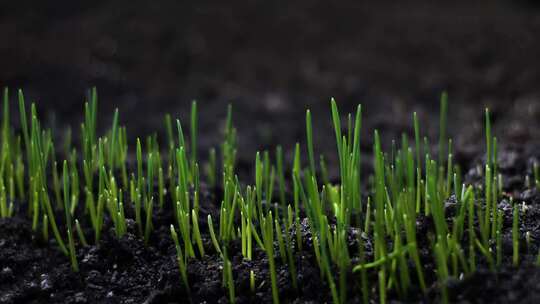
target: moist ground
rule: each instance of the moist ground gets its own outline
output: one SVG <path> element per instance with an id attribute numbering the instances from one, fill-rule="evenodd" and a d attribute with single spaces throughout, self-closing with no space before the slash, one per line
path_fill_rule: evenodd
<path id="1" fill-rule="evenodd" d="M 204 258 L 191 260 L 188 267 L 188 274 L 191 288 L 189 296 L 181 283 L 175 258 L 176 252 L 167 228 L 174 221 L 170 208 L 155 212 L 154 224 L 155 229 L 148 247 L 137 235 L 133 221 L 128 219 L 128 234 L 119 240 L 110 225 L 98 246 L 77 246 L 77 255 L 80 267 L 80 273 L 72 273 L 68 259 L 58 250 L 52 239 L 48 244 L 42 242 L 40 236 L 32 234 L 31 223 L 24 210 L 20 210 L 14 218 L 0 220 L 0 303 L 42 303 L 47 302 L 68 303 L 186 303 L 188 296 L 195 302 L 226 303 L 228 295 L 222 284 L 222 260 L 215 252 L 209 238 L 205 220 L 208 214 L 218 217 L 219 190 L 206 189 L 201 198 L 200 219 L 204 244 L 207 254 Z M 511 206 L 507 198 L 502 198 L 498 208 L 504 211 L 503 230 L 503 267 L 495 272 L 488 271 L 487 263 L 480 258 L 478 272 L 461 280 L 454 279 L 448 282 L 451 301 L 483 303 L 533 302 L 540 294 L 540 285 L 534 278 L 540 276 L 540 271 L 535 265 L 540 234 L 540 193 L 536 190 L 524 189 L 523 178 L 525 164 L 515 161 L 510 168 L 507 163 L 501 162 L 501 172 L 508 181 L 505 185 L 505 196 L 513 196 L 528 207 L 521 217 L 519 230 L 522 241 L 527 230 L 532 238 L 531 244 L 520 243 L 520 267 L 511 267 L 512 244 L 511 227 L 512 219 Z M 331 301 L 328 286 L 321 280 L 315 258 L 310 250 L 306 249 L 296 255 L 299 291 L 292 289 L 287 266 L 277 261 L 278 283 L 281 301 L 298 303 Z M 230 249 L 238 303 L 269 302 L 271 298 L 267 260 L 264 252 L 255 249 L 253 261 L 243 261 L 238 243 L 233 242 Z M 439 292 L 435 277 L 431 274 L 435 266 L 429 248 L 428 233 L 434 229 L 431 218 L 418 217 L 417 224 L 419 248 L 429 288 L 426 296 L 413 287 L 403 302 L 438 302 Z M 350 302 L 361 302 L 359 286 L 351 278 L 348 288 Z M 250 290 L 249 275 L 250 270 L 255 271 L 257 291 L 253 294 Z M 304 248 L 310 248 L 309 231 L 302 228 Z M 367 259 L 372 258 L 371 239 L 364 239 Z M 446 216 L 452 216 L 454 200 L 450 197 L 446 204 Z M 357 229 L 352 229 L 350 249 L 354 256 Z M 471 170 L 466 178 L 470 183 L 481 179 Z M 532 156 L 521 152 L 515 160 L 527 159 Z M 510 158 L 506 154 L 515 152 L 502 152 L 501 159 Z M 397 300 L 397 294 L 389 294 L 390 298 Z M 375 289 L 372 295 L 376 300 L 377 294 Z"/>

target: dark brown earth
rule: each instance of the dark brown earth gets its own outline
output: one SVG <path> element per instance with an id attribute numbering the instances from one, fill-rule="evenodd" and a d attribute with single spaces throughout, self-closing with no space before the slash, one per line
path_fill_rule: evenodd
<path id="1" fill-rule="evenodd" d="M 132 138 L 163 130 L 163 115 L 167 112 L 186 120 L 191 99 L 199 100 L 201 158 L 205 158 L 207 149 L 218 144 L 227 103 L 232 103 L 239 136 L 239 164 L 244 176 L 251 177 L 255 151 L 282 144 L 288 152 L 296 141 L 304 142 L 304 110 L 309 107 L 314 115 L 316 152 L 325 154 L 333 173 L 336 163 L 329 111 L 329 97 L 336 97 L 342 112 L 353 111 L 358 102 L 364 105 L 363 154 L 371 154 L 371 132 L 377 127 L 388 144 L 403 131 L 411 133 L 411 112 L 418 111 L 424 130 L 434 138 L 438 130 L 438 97 L 442 90 L 448 90 L 450 101 L 449 125 L 456 144 L 456 160 L 466 169 L 473 168 L 483 157 L 482 108 L 489 106 L 502 149 L 500 160 L 506 191 L 526 202 L 530 210 L 520 228 L 522 234 L 530 230 L 534 246 L 524 249 L 524 263 L 518 270 L 507 267 L 495 274 L 484 269 L 462 282 L 450 283 L 452 300 L 479 303 L 537 302 L 540 297 L 539 269 L 533 266 L 540 241 L 540 194 L 524 189 L 523 176 L 530 173 L 531 163 L 540 156 L 540 7 L 533 1 L 455 1 L 450 4 L 411 0 L 407 4 L 382 1 L 365 4 L 358 1 L 300 1 L 294 2 L 242 1 L 184 3 L 180 1 L 3 1 L 0 7 L 0 86 L 22 87 L 27 97 L 36 101 L 43 120 L 61 136 L 65 126 L 78 130 L 84 96 L 88 87 L 97 86 L 100 94 L 100 129 L 105 130 L 110 123 L 112 110 L 117 106 Z M 32 235 L 29 220 L 22 216 L 0 221 L 0 303 L 157 303 L 186 301 L 174 259 L 174 249 L 167 232 L 168 220 L 164 213 L 157 218 L 158 228 L 148 249 L 132 234 L 118 241 L 111 231 L 98 247 L 78 248 L 81 274 L 70 273 L 68 262 L 53 244 L 42 244 Z M 238 256 L 233 258 L 238 302 L 268 302 L 271 298 L 265 259 L 261 258 L 248 267 Z M 295 295 L 283 269 L 280 284 L 282 301 L 298 302 L 331 300 L 320 280 L 313 258 L 307 254 L 298 257 L 301 292 Z M 192 291 L 193 301 L 226 302 L 226 294 L 221 286 L 220 260 L 215 255 L 190 264 L 190 282 L 200 282 Z M 249 295 L 249 269 L 258 269 L 258 280 L 266 282 L 255 295 Z M 213 214 L 218 200 L 210 190 L 204 202 Z M 435 288 L 427 297 L 413 296 L 408 301 L 437 301 Z M 479 180 L 472 170 L 468 177 L 471 182 Z M 367 172 L 371 160 L 364 156 Z M 510 222 L 505 222 L 505 232 L 509 233 Z"/>

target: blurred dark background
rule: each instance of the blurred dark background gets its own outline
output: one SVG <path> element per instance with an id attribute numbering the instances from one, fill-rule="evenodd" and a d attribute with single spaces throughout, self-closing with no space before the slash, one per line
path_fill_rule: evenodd
<path id="1" fill-rule="evenodd" d="M 410 132 L 411 112 L 418 111 L 426 133 L 435 134 L 438 128 L 438 99 L 442 90 L 448 90 L 450 98 L 450 123 L 460 151 L 473 154 L 480 150 L 483 108 L 488 106 L 492 109 L 497 130 L 508 143 L 520 145 L 540 138 L 540 9 L 533 1 L 452 1 L 451 5 L 432 1 L 408 1 L 404 3 L 345 1 L 134 1 L 2 1 L 0 13 L 0 85 L 24 89 L 27 97 L 37 103 L 43 118 L 60 130 L 69 125 L 77 130 L 87 89 L 97 85 L 100 98 L 101 126 L 105 128 L 115 107 L 120 108 L 120 117 L 132 136 L 149 134 L 163 129 L 163 115 L 168 112 L 186 120 L 191 100 L 197 99 L 201 115 L 201 150 L 218 143 L 227 103 L 233 103 L 235 121 L 240 133 L 240 158 L 250 162 L 255 150 L 271 147 L 281 142 L 287 149 L 304 137 L 304 111 L 309 106 L 314 114 L 317 150 L 324 152 L 335 149 L 330 127 L 329 98 L 335 96 L 343 112 L 353 111 L 358 103 L 364 104 L 364 150 L 369 151 L 371 130 L 378 128 L 389 137 L 397 137 L 401 131 Z"/>

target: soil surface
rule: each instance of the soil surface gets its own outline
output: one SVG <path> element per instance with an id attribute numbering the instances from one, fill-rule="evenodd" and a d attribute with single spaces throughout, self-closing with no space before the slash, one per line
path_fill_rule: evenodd
<path id="1" fill-rule="evenodd" d="M 450 96 L 449 133 L 455 140 L 455 157 L 472 183 L 481 181 L 474 171 L 484 152 L 482 119 L 484 106 L 492 109 L 494 129 L 501 144 L 500 162 L 506 191 L 529 207 L 520 224 L 520 234 L 531 233 L 532 244 L 521 244 L 523 263 L 518 269 L 507 267 L 493 274 L 484 264 L 474 276 L 448 284 L 452 301 L 474 303 L 536 303 L 540 298 L 540 269 L 533 267 L 540 242 L 540 193 L 525 188 L 524 176 L 530 173 L 532 162 L 540 159 L 540 23 L 540 7 L 533 1 L 454 1 L 450 4 L 415 1 L 397 4 L 381 1 L 365 4 L 353 0 L 334 3 L 323 1 L 270 2 L 261 0 L 187 3 L 180 1 L 24 1 L 3 2 L 0 12 L 0 86 L 23 87 L 28 98 L 35 101 L 46 125 L 52 127 L 60 138 L 67 126 L 78 131 L 86 89 L 97 85 L 100 97 L 99 126 L 103 132 L 110 125 L 112 109 L 119 107 L 121 123 L 127 125 L 130 138 L 163 131 L 163 114 L 168 113 L 187 120 L 191 100 L 198 99 L 200 115 L 200 157 L 204 159 L 209 148 L 218 145 L 228 102 L 233 104 L 235 124 L 239 132 L 239 170 L 246 182 L 251 182 L 255 151 L 283 144 L 288 160 L 294 143 L 305 139 L 304 110 L 311 107 L 315 122 L 315 150 L 327 158 L 331 175 L 335 175 L 337 162 L 329 112 L 329 97 L 335 97 L 342 112 L 353 111 L 358 103 L 363 103 L 364 113 L 362 147 L 366 172 L 370 172 L 373 129 L 380 129 L 385 145 L 404 132 L 411 134 L 412 111 L 417 111 L 424 129 L 433 139 L 438 131 L 438 95 L 446 89 Z M 115 239 L 113 231 L 106 232 L 99 246 L 77 247 L 81 273 L 72 274 L 68 261 L 52 242 L 44 245 L 31 231 L 31 223 L 22 210 L 12 219 L 0 219 L 0 303 L 186 303 L 187 294 L 181 286 L 168 226 L 171 221 L 166 211 L 157 214 L 149 248 L 131 230 L 123 239 Z M 306 252 L 297 255 L 300 292 L 292 290 L 286 267 L 278 263 L 280 295 L 283 302 L 315 302 L 332 301 L 321 279 L 313 256 Z M 195 302 L 227 302 L 227 295 L 221 285 L 221 260 L 214 253 L 207 233 L 203 232 L 208 257 L 190 262 L 191 299 Z M 264 253 L 258 252 L 253 262 L 243 262 L 239 254 L 232 257 L 238 303 L 272 301 Z M 208 189 L 202 201 L 201 227 L 207 214 L 216 215 L 220 192 Z M 410 294 L 407 302 L 437 302 L 437 286 L 432 286 L 429 295 Z M 505 212 L 504 249 L 511 256 L 511 212 Z M 254 295 L 249 292 L 249 272 L 256 269 L 258 289 Z M 433 229 L 428 219 L 419 223 L 418 231 Z M 361 301 L 356 294 L 351 285 L 351 302 Z M 500 208 L 508 208 L 508 200 L 502 200 Z"/>

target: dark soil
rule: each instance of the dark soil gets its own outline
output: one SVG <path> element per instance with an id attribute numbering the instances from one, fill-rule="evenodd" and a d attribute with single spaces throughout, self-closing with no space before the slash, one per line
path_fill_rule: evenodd
<path id="1" fill-rule="evenodd" d="M 382 2 L 363 4 L 357 1 L 344 1 L 334 4 L 323 1 L 276 2 L 260 1 L 229 1 L 218 4 L 206 0 L 191 4 L 180 1 L 51 2 L 15 1 L 1 4 L 0 19 L 0 85 L 24 88 L 26 96 L 36 101 L 43 120 L 61 136 L 66 125 L 78 130 L 85 90 L 96 84 L 100 95 L 100 128 L 107 129 L 113 108 L 118 107 L 131 137 L 163 130 L 162 117 L 167 112 L 186 120 L 191 99 L 199 100 L 201 159 L 208 148 L 219 143 L 227 103 L 233 102 L 235 122 L 239 132 L 239 168 L 244 178 L 251 178 L 255 151 L 283 144 L 289 160 L 292 146 L 305 138 L 303 118 L 306 107 L 313 109 L 316 153 L 324 153 L 334 176 L 337 163 L 329 113 L 328 97 L 335 96 L 343 112 L 352 111 L 358 102 L 364 104 L 363 167 L 369 172 L 373 128 L 380 129 L 386 144 L 404 132 L 411 133 L 411 112 L 417 111 L 426 132 L 433 137 L 437 132 L 437 97 L 444 88 L 450 93 L 450 133 L 455 139 L 456 161 L 461 164 L 469 182 L 481 182 L 474 168 L 483 160 L 482 109 L 489 105 L 501 147 L 500 160 L 507 193 L 524 202 L 528 208 L 519 227 L 522 235 L 530 231 L 532 245 L 521 244 L 523 264 L 517 269 L 506 267 L 494 274 L 483 264 L 478 273 L 461 281 L 449 282 L 452 301 L 476 303 L 536 303 L 540 297 L 539 269 L 533 266 L 540 242 L 540 193 L 524 188 L 524 174 L 530 174 L 532 161 L 540 158 L 540 44 L 540 8 L 532 1 L 459 1 L 449 4 L 420 1 L 395 4 Z M 0 221 L 0 303 L 187 303 L 187 294 L 181 285 L 168 230 L 170 219 L 165 211 L 155 217 L 156 230 L 148 248 L 131 232 L 119 240 L 108 230 L 99 246 L 77 247 L 81 273 L 75 274 L 54 243 L 44 244 L 31 233 L 31 222 L 22 215 Z M 191 299 L 195 302 L 227 302 L 227 295 L 221 285 L 221 263 L 204 232 L 207 257 L 190 262 Z M 322 302 L 331 300 L 309 251 L 297 255 L 300 293 L 293 292 L 286 268 L 278 262 L 282 302 Z M 253 262 L 242 261 L 239 254 L 232 256 L 238 303 L 272 301 L 265 257 L 260 251 Z M 219 194 L 209 190 L 202 202 L 201 228 L 207 213 L 216 213 Z M 428 296 L 410 295 L 409 302 L 437 302 L 437 287 L 432 285 Z M 511 215 L 505 212 L 505 252 L 511 256 L 510 238 Z M 249 293 L 249 272 L 252 268 L 257 274 L 258 293 Z M 428 218 L 419 222 L 418 232 L 432 229 Z M 351 285 L 351 301 L 359 301 L 356 290 Z M 430 252 L 425 251 L 423 260 L 430 260 Z"/>
<path id="2" fill-rule="evenodd" d="M 189 295 L 182 286 L 175 258 L 176 253 L 167 228 L 174 221 L 171 209 L 156 210 L 153 222 L 155 227 L 149 246 L 145 246 L 141 238 L 137 236 L 133 221 L 128 220 L 128 234 L 119 240 L 112 228 L 108 229 L 98 246 L 78 247 L 77 253 L 80 269 L 79 273 L 72 272 L 67 258 L 60 253 L 53 239 L 45 245 L 39 235 L 34 235 L 31 230 L 31 223 L 22 209 L 14 218 L 0 220 L 0 303 L 186 303 L 190 297 L 194 303 L 227 303 L 228 296 L 222 285 L 222 260 L 213 250 L 204 220 L 208 214 L 218 216 L 218 197 L 207 191 L 202 197 L 200 218 L 205 249 L 207 254 L 204 258 L 190 260 L 188 272 L 191 287 Z M 530 233 L 532 241 L 528 246 L 523 240 L 520 245 L 521 265 L 518 269 L 506 266 L 495 273 L 488 271 L 487 263 L 480 258 L 479 272 L 460 281 L 454 279 L 448 283 L 452 301 L 467 303 L 507 303 L 512 302 L 533 303 L 540 294 L 540 285 L 536 280 L 540 275 L 540 270 L 534 265 L 539 247 L 540 229 L 540 192 L 536 190 L 518 190 L 523 188 L 523 183 L 505 189 L 528 207 L 520 218 L 520 232 L 522 241 L 526 232 Z M 284 303 L 331 302 L 327 284 L 321 280 L 315 258 L 309 249 L 296 255 L 299 291 L 295 291 L 292 287 L 287 266 L 277 260 L 280 292 L 280 298 Z M 245 261 L 240 254 L 239 244 L 233 242 L 230 249 L 238 303 L 271 302 L 271 293 L 266 255 L 261 250 L 255 250 L 253 261 Z M 404 302 L 438 302 L 439 290 L 432 272 L 434 267 L 430 250 L 420 250 L 421 257 L 431 290 L 424 297 L 414 286 Z M 512 246 L 511 227 L 512 219 L 511 206 L 506 198 L 499 203 L 499 209 L 504 211 L 503 243 L 504 265 L 511 265 Z M 434 229 L 432 219 L 418 217 L 417 228 L 420 247 L 428 248 L 430 242 L 428 236 Z M 358 287 L 353 284 L 349 287 L 350 302 L 361 302 Z M 249 285 L 249 270 L 256 272 L 257 291 L 252 295 Z M 358 230 L 352 230 L 350 240 L 351 253 L 357 248 Z M 365 253 L 368 260 L 372 258 L 371 240 L 364 238 Z M 311 248 L 310 237 L 307 229 L 302 229 L 304 248 Z M 447 215 L 452 216 L 455 201 L 451 198 L 446 202 Z M 471 180 L 476 179 L 473 173 L 466 177 Z M 398 295 L 390 293 L 390 298 L 397 299 Z M 509 180 L 517 176 L 504 174 Z"/>

